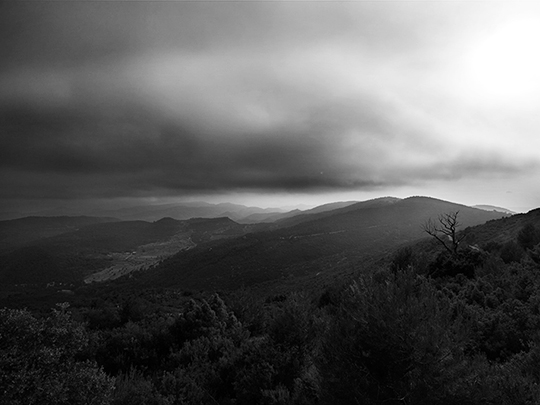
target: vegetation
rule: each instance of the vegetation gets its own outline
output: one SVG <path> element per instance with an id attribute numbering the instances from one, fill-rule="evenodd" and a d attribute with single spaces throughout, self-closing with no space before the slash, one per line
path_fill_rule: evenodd
<path id="1" fill-rule="evenodd" d="M 536 212 L 527 217 L 519 217 L 519 228 L 507 219 L 454 233 L 460 247 L 451 253 L 434 240 L 435 251 L 427 242 L 402 247 L 368 270 L 357 273 L 352 280 L 336 280 L 318 288 L 279 293 L 246 289 L 229 292 L 211 292 L 145 288 L 114 283 L 113 288 L 89 286 L 71 299 L 71 306 L 62 305 L 50 312 L 13 308 L 0 310 L 0 386 L 4 387 L 3 404 L 49 403 L 54 404 L 314 404 L 540 404 L 540 235 Z M 497 239 L 500 232 L 490 232 L 514 229 L 503 240 Z"/>
<path id="2" fill-rule="evenodd" d="M 114 380 L 103 372 L 96 364 L 95 360 L 83 360 L 78 356 L 88 344 L 88 334 L 83 325 L 73 322 L 65 311 L 65 306 L 58 310 L 54 310 L 50 316 L 43 318 L 37 318 L 25 310 L 14 310 L 0 309 L 0 385 L 2 389 L 2 404 L 66 404 L 109 404 L 112 396 Z"/>
<path id="3" fill-rule="evenodd" d="M 459 211 L 442 214 L 438 216 L 438 223 L 429 218 L 423 226 L 423 230 L 428 234 L 433 237 L 452 255 L 456 255 L 461 242 L 465 236 L 464 234 L 458 235 L 458 227 L 461 225 L 458 220 Z"/>

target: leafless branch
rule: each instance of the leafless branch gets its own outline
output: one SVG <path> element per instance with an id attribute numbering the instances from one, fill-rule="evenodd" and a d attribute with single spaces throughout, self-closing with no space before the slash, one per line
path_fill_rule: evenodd
<path id="1" fill-rule="evenodd" d="M 462 224 L 457 220 L 459 211 L 448 213 L 439 215 L 437 223 L 430 218 L 423 225 L 423 230 L 428 234 L 433 237 L 439 242 L 452 254 L 456 254 L 460 243 L 463 239 L 464 235 L 457 236 L 457 228 Z"/>

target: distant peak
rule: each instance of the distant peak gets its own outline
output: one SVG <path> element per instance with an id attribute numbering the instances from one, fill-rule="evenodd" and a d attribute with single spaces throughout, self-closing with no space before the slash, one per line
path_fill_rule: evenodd
<path id="1" fill-rule="evenodd" d="M 376 198 L 370 201 L 386 202 L 391 203 L 403 200 L 401 198 L 389 196 L 386 196 L 382 197 Z"/>
<path id="2" fill-rule="evenodd" d="M 444 200 L 428 196 L 410 196 L 403 199 L 404 200 L 425 200 L 442 201 L 446 201 Z"/>
<path id="3" fill-rule="evenodd" d="M 154 222 L 158 224 L 173 223 L 178 222 L 178 221 L 170 217 L 164 217 L 157 221 Z"/>
<path id="4" fill-rule="evenodd" d="M 203 218 L 199 217 L 191 218 L 187 221 L 191 223 L 210 222 L 218 222 L 216 223 L 223 222 L 234 222 L 232 219 L 226 216 L 220 216 L 222 217 L 208 218 Z"/>

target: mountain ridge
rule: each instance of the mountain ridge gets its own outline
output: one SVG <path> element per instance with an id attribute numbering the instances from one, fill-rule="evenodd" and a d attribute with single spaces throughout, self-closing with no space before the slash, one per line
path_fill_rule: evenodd
<path id="1" fill-rule="evenodd" d="M 59 271 L 71 263 L 87 275 L 93 272 L 102 274 L 91 281 L 102 281 L 126 275 L 136 270 L 148 270 L 137 275 L 149 285 L 162 286 L 183 286 L 193 288 L 237 288 L 241 285 L 254 285 L 258 283 L 331 271 L 338 265 L 353 267 L 367 260 L 386 254 L 399 246 L 426 237 L 421 225 L 430 218 L 435 219 L 443 213 L 459 211 L 459 220 L 465 228 L 507 216 L 503 213 L 484 210 L 430 197 L 415 196 L 405 198 L 385 197 L 357 202 L 348 201 L 325 204 L 273 223 L 241 224 L 228 217 L 205 218 L 197 217 L 181 221 L 167 216 L 155 221 L 116 221 L 91 224 L 80 229 L 64 229 L 63 233 L 39 239 L 33 243 L 39 251 L 25 250 L 28 256 L 45 256 L 50 270 L 57 259 Z M 0 256 L 0 263 L 7 263 L 11 269 L 21 270 L 25 253 L 18 251 L 9 256 Z"/>
<path id="2" fill-rule="evenodd" d="M 391 251 L 402 244 L 427 237 L 421 226 L 427 220 L 449 211 L 460 211 L 459 218 L 464 227 L 480 224 L 492 219 L 502 218 L 505 214 L 486 211 L 459 204 L 427 197 L 411 197 L 404 199 L 386 199 L 363 202 L 320 215 L 316 214 L 309 219 L 289 226 L 253 233 L 212 245 L 201 245 L 194 249 L 171 256 L 153 271 L 142 275 L 145 283 L 163 287 L 182 286 L 186 288 L 236 288 L 277 279 L 301 276 L 327 271 L 338 262 L 356 265 L 362 261 Z"/>

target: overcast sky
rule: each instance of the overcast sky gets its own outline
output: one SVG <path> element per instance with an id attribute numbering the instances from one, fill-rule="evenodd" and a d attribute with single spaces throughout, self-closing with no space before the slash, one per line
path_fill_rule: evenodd
<path id="1" fill-rule="evenodd" d="M 51 1 L 47 2 L 0 2 L 0 207 L 3 211 L 66 202 L 150 199 L 157 201 L 194 200 L 229 201 L 266 206 L 297 203 L 315 204 L 338 200 L 362 200 L 379 196 L 427 195 L 467 204 L 493 204 L 524 212 L 540 205 L 540 4 L 535 2 L 308 2 L 253 2 Z"/>

